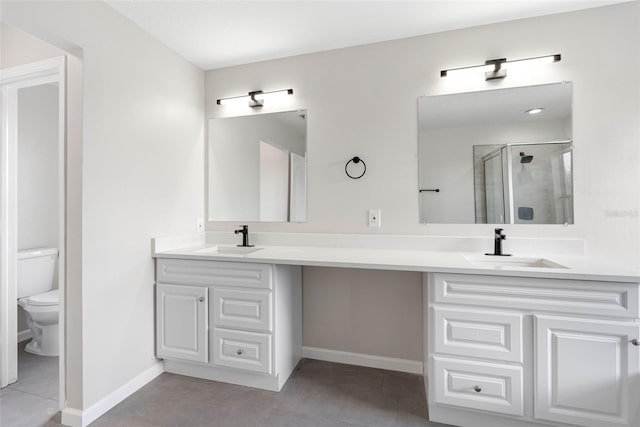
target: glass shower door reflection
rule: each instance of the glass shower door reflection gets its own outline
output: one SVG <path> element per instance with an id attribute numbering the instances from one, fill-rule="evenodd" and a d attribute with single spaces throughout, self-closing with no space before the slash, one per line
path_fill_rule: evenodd
<path id="1" fill-rule="evenodd" d="M 549 143 L 514 145 L 509 147 L 512 164 L 510 177 L 512 189 L 513 218 L 515 223 L 554 224 L 573 223 L 572 168 L 572 145 L 570 141 L 565 143 Z"/>
<path id="2" fill-rule="evenodd" d="M 486 222 L 490 224 L 501 224 L 505 222 L 505 214 L 504 203 L 505 195 L 504 191 L 502 157 L 502 150 L 494 153 L 490 156 L 484 159 L 485 194 L 486 208 Z"/>

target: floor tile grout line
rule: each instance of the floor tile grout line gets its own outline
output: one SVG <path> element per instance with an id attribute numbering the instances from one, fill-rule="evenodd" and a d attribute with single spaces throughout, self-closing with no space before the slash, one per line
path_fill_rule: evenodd
<path id="1" fill-rule="evenodd" d="M 43 396 L 33 393 L 14 388 L 10 388 L 10 391 L 17 392 L 33 396 L 43 399 L 50 400 L 56 402 L 59 400 L 57 399 L 52 398 L 44 396 Z M 0 396 L 0 398 L 5 396 L 6 394 L 2 396 Z"/>

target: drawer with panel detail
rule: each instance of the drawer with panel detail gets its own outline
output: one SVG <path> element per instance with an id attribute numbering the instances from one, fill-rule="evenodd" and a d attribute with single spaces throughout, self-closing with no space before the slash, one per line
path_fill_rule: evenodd
<path id="1" fill-rule="evenodd" d="M 272 331 L 272 292 L 264 290 L 255 290 L 219 288 L 215 288 L 213 292 L 214 320 L 214 326 L 219 327 L 234 328 L 263 331 Z"/>
<path id="2" fill-rule="evenodd" d="M 268 264 L 213 261 L 170 259 L 157 259 L 156 264 L 156 282 L 161 283 L 179 284 L 245 287 L 272 289 L 272 282 L 273 266 Z"/>
<path id="3" fill-rule="evenodd" d="M 267 334 L 215 328 L 213 332 L 213 355 L 215 364 L 232 368 L 270 374 L 272 369 L 271 358 L 271 335 Z"/>
<path id="4" fill-rule="evenodd" d="M 591 281 L 581 280 L 544 279 L 517 277 L 451 274 L 432 274 L 433 292 L 431 298 L 432 302 L 491 307 L 580 314 L 592 316 L 600 315 L 604 316 L 634 318 L 640 317 L 640 295 L 638 285 L 633 283 Z"/>
<path id="5" fill-rule="evenodd" d="M 301 271 L 300 266 L 272 265 L 258 263 L 184 259 L 167 259 L 157 258 L 156 263 L 156 292 L 157 356 L 165 360 L 165 371 L 276 391 L 280 390 L 302 356 Z"/>
<path id="6" fill-rule="evenodd" d="M 431 360 L 434 385 L 433 389 L 434 393 L 433 399 L 437 403 L 519 416 L 523 416 L 523 368 L 519 366 L 512 366 L 482 362 L 472 362 L 432 356 Z"/>
<path id="7" fill-rule="evenodd" d="M 519 313 L 478 310 L 462 307 L 456 309 L 450 308 L 432 307 L 432 320 L 435 330 L 433 335 L 434 351 L 438 353 L 466 356 L 472 354 L 474 357 L 521 363 L 523 362 L 523 315 Z"/>

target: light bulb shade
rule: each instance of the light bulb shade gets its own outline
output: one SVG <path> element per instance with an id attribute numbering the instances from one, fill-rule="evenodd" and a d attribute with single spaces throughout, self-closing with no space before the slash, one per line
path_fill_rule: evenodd
<path id="1" fill-rule="evenodd" d="M 227 106 L 234 105 L 246 105 L 248 101 L 251 98 L 247 95 L 243 95 L 243 96 L 234 97 L 217 99 L 217 105 Z"/>
<path id="2" fill-rule="evenodd" d="M 283 99 L 288 96 L 293 95 L 293 89 L 283 89 L 285 90 L 280 90 L 268 92 L 263 92 L 261 91 L 255 95 L 255 100 L 270 100 Z"/>

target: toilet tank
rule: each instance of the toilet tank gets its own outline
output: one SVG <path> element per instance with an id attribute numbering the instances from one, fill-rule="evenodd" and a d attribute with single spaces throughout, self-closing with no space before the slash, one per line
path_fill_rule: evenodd
<path id="1" fill-rule="evenodd" d="M 35 248 L 18 251 L 17 270 L 17 298 L 27 297 L 49 291 L 54 289 L 55 279 L 56 265 L 58 257 L 58 252 L 57 248 Z"/>

